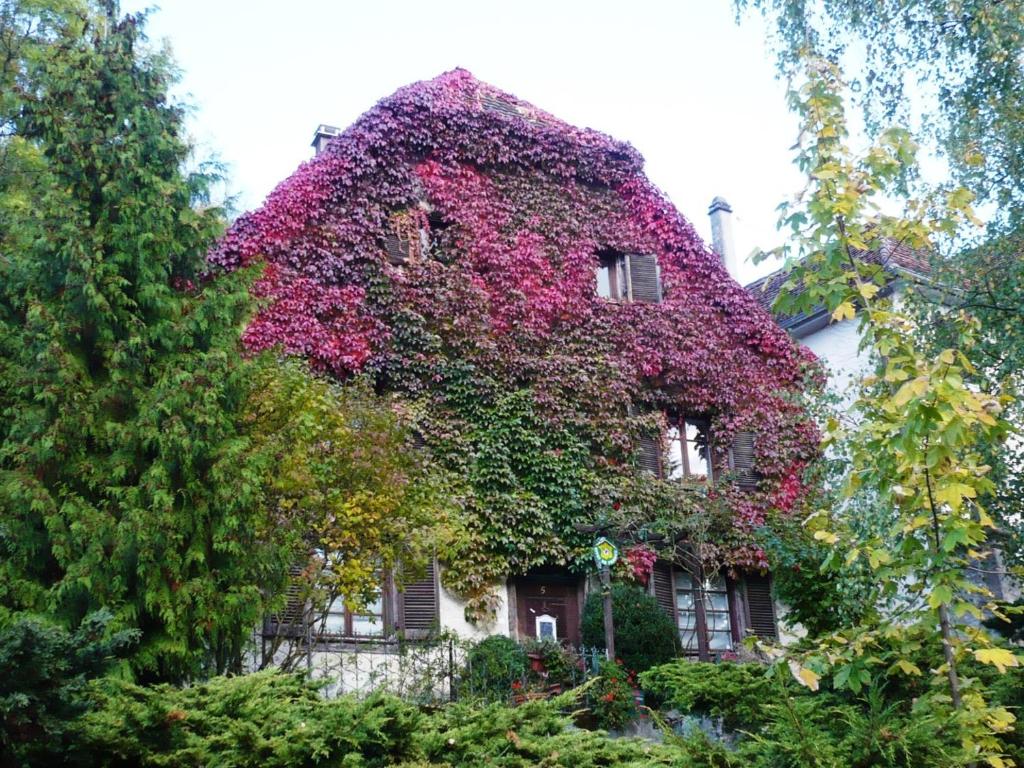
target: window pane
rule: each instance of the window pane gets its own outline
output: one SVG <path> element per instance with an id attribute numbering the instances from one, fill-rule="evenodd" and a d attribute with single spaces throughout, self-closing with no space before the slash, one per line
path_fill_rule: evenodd
<path id="1" fill-rule="evenodd" d="M 728 611 L 728 596 L 724 593 L 711 592 L 705 594 L 704 604 L 707 611 Z"/>
<path id="2" fill-rule="evenodd" d="M 680 640 L 682 648 L 685 652 L 693 653 L 694 654 L 698 652 L 699 648 L 696 633 L 692 631 L 680 631 Z"/>
<path id="3" fill-rule="evenodd" d="M 597 278 L 597 295 L 603 298 L 613 298 L 612 293 L 611 267 L 607 265 L 603 265 L 596 270 Z"/>
<path id="4" fill-rule="evenodd" d="M 731 635 L 727 632 L 711 632 L 709 635 L 709 649 L 717 651 L 720 650 L 732 650 L 732 642 Z"/>
<path id="5" fill-rule="evenodd" d="M 690 476 L 696 478 L 707 478 L 709 474 L 709 463 L 707 457 L 707 442 L 704 430 L 691 423 L 686 423 L 686 447 Z"/>
<path id="6" fill-rule="evenodd" d="M 712 612 L 714 613 L 707 613 L 706 616 L 709 631 L 729 631 L 731 627 L 730 615 L 727 613 Z"/>
<path id="7" fill-rule="evenodd" d="M 678 426 L 670 426 L 667 431 L 667 448 L 666 477 L 671 480 L 681 479 L 684 475 L 683 454 L 682 456 L 683 444 Z"/>
<path id="8" fill-rule="evenodd" d="M 354 614 L 352 620 L 353 634 L 363 636 L 378 636 L 383 634 L 383 624 L 381 616 L 377 615 L 366 615 Z"/>
<path id="9" fill-rule="evenodd" d="M 323 626 L 323 631 L 328 634 L 337 635 L 343 635 L 345 632 L 345 610 L 343 598 L 339 597 L 333 600 L 328 609 Z"/>
<path id="10" fill-rule="evenodd" d="M 705 591 L 726 592 L 727 590 L 727 584 L 724 575 L 720 573 L 716 573 L 713 575 L 705 578 L 704 587 Z"/>
<path id="11" fill-rule="evenodd" d="M 375 636 L 383 634 L 383 599 L 380 594 L 373 602 L 367 604 L 362 614 L 354 614 L 352 618 L 352 626 L 353 634 L 358 635 L 366 635 Z"/>

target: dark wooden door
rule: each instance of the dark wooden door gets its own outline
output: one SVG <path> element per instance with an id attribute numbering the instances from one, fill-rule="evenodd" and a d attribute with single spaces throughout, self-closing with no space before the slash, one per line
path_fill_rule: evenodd
<path id="1" fill-rule="evenodd" d="M 576 645 L 580 643 L 579 628 L 579 615 L 578 586 L 573 584 L 539 580 L 521 580 L 516 585 L 519 631 L 523 638 L 553 637 L 559 641 Z M 551 617 L 552 622 L 543 617 Z"/>

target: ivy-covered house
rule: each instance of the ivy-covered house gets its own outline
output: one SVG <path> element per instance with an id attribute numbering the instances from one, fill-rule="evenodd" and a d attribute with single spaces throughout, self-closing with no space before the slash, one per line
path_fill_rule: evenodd
<path id="1" fill-rule="evenodd" d="M 254 289 L 264 302 L 243 336 L 250 349 L 280 348 L 339 380 L 368 375 L 414 421 L 415 448 L 449 477 L 454 515 L 426 578 L 410 582 L 382 573 L 381 600 L 355 615 L 339 601 L 329 623 L 331 640 L 357 641 L 451 629 L 469 635 L 547 636 L 578 643 L 581 610 L 593 568 L 589 547 L 598 531 L 619 538 L 626 550 L 616 575 L 646 585 L 677 624 L 686 653 L 705 657 L 733 647 L 748 633 L 776 633 L 768 567 L 759 537 L 774 516 L 792 513 L 803 497 L 802 473 L 818 439 L 799 402 L 808 358 L 757 302 L 735 282 L 688 222 L 646 177 L 636 149 L 593 130 L 574 127 L 459 70 L 397 90 L 342 132 L 322 126 L 313 142 L 317 154 L 277 187 L 261 208 L 238 219 L 210 259 L 229 270 L 259 260 L 267 265 Z"/>

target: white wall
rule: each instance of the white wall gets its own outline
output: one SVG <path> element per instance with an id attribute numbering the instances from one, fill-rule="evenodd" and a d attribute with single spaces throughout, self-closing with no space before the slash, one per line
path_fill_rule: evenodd
<path id="1" fill-rule="evenodd" d="M 869 372 L 867 356 L 858 353 L 859 336 L 858 331 L 858 322 L 854 320 L 844 320 L 825 327 L 799 340 L 827 365 L 830 373 L 829 386 L 843 398 L 844 403 L 852 402 L 855 386 L 860 379 Z"/>
<path id="2" fill-rule="evenodd" d="M 466 638 L 479 639 L 496 634 L 509 635 L 508 588 L 503 584 L 496 585 L 491 589 L 498 599 L 494 619 L 489 623 L 472 624 L 465 619 L 465 603 L 443 587 L 443 571 L 442 569 L 439 608 L 440 629 L 453 631 Z"/>

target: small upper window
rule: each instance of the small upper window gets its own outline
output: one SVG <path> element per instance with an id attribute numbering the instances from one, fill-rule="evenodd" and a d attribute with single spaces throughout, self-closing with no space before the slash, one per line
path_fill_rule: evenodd
<path id="1" fill-rule="evenodd" d="M 711 457 L 710 428 L 707 421 L 688 417 L 670 417 L 667 435 L 667 448 L 666 477 L 673 480 L 704 482 L 713 476 Z"/>
<path id="2" fill-rule="evenodd" d="M 626 297 L 625 284 L 624 259 L 622 254 L 607 252 L 600 256 L 600 261 L 597 270 L 597 292 L 600 297 L 613 300 L 618 300 Z"/>
<path id="3" fill-rule="evenodd" d="M 657 303 L 661 301 L 660 272 L 656 256 L 652 254 L 625 254 L 615 251 L 605 251 L 599 255 L 599 263 L 596 271 L 597 293 L 601 297 L 612 300 L 625 300 L 646 303 Z"/>

